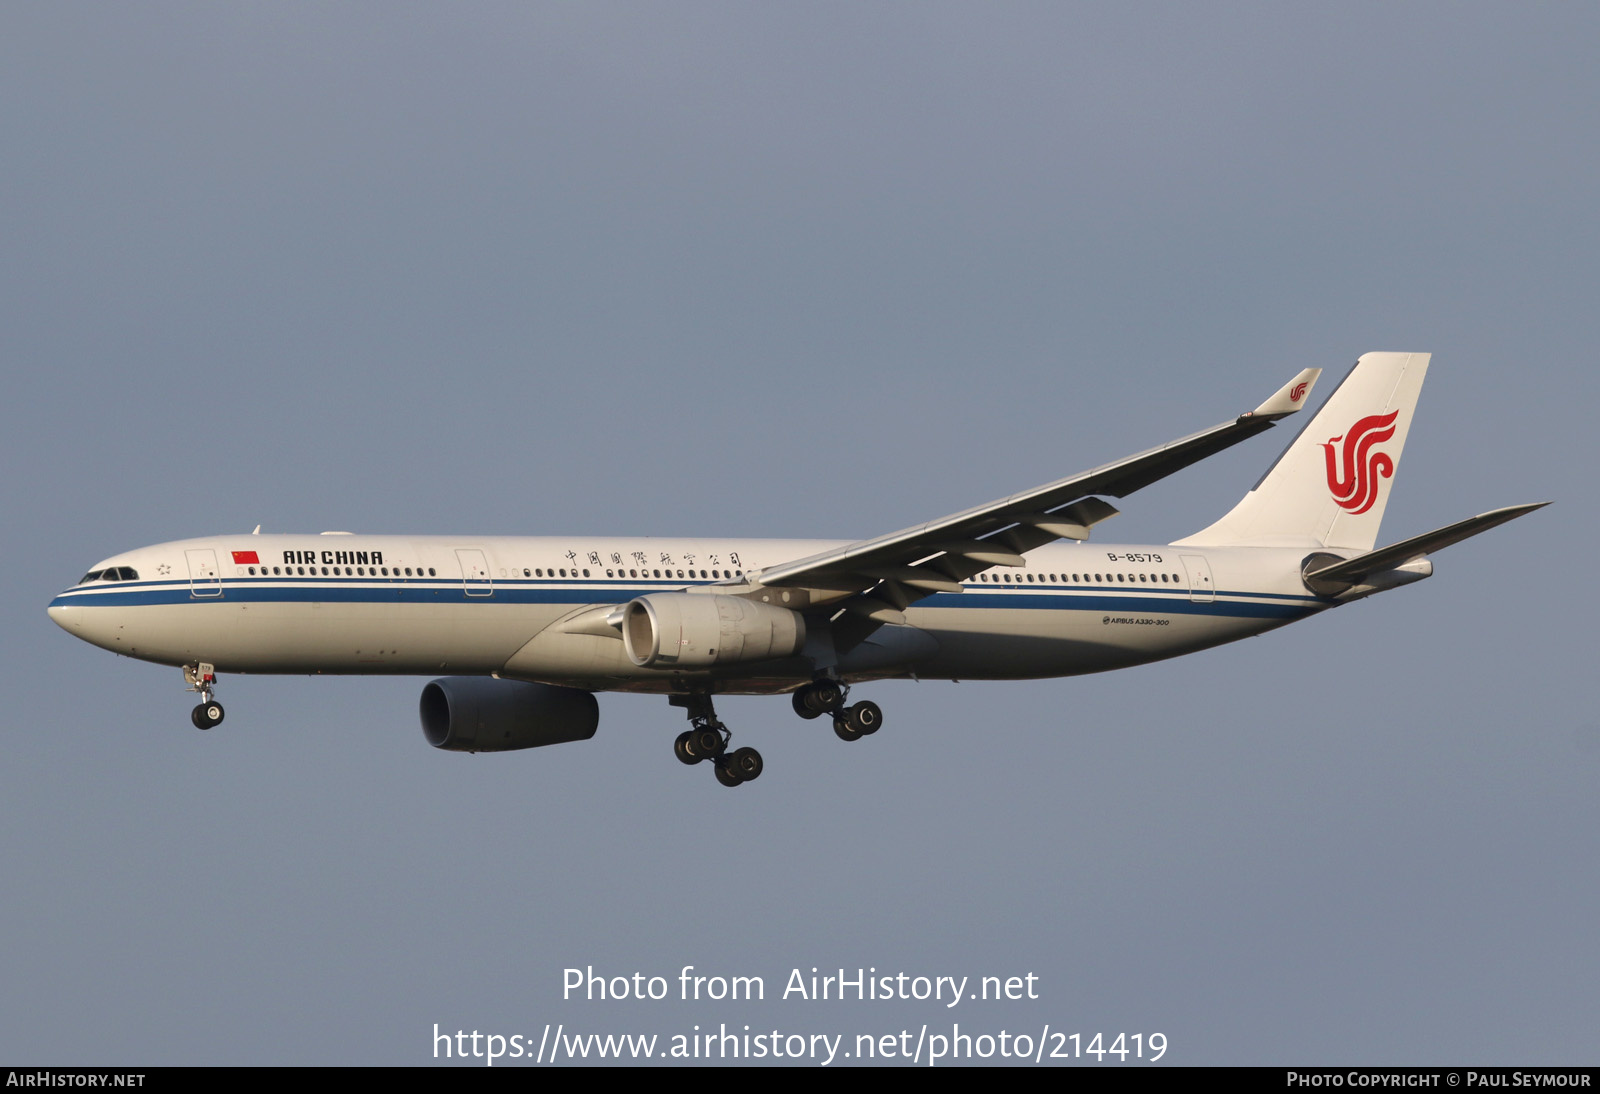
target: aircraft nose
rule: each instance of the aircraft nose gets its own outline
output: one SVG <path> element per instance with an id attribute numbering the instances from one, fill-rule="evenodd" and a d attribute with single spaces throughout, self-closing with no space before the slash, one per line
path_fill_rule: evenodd
<path id="1" fill-rule="evenodd" d="M 54 599 L 47 608 L 47 613 L 54 622 L 73 637 L 99 647 L 121 653 L 127 653 L 129 649 L 125 615 L 105 607 L 82 603 L 81 598 L 77 599 L 63 595 Z"/>
<path id="2" fill-rule="evenodd" d="M 69 613 L 58 597 L 47 608 L 47 613 L 52 620 L 65 629 L 69 627 L 68 618 Z"/>
<path id="3" fill-rule="evenodd" d="M 121 633 L 115 622 L 107 617 L 104 610 L 68 602 L 65 597 L 58 597 L 47 608 L 47 613 L 54 622 L 72 636 L 96 646 L 120 652 Z"/>

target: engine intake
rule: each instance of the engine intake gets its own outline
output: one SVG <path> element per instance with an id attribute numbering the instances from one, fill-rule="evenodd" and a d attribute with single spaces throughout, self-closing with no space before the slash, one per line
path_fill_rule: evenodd
<path id="1" fill-rule="evenodd" d="M 598 726 L 598 703 L 591 692 L 557 686 L 480 677 L 457 677 L 434 680 L 425 686 L 421 695 L 420 710 L 423 732 L 429 743 L 439 749 L 462 752 L 492 752 L 524 749 L 593 738 Z"/>
<path id="2" fill-rule="evenodd" d="M 642 667 L 691 668 L 785 657 L 799 653 L 806 640 L 805 618 L 791 610 L 738 597 L 711 594 L 659 593 L 638 597 L 626 606 L 622 630 L 626 652 L 634 664 Z"/>

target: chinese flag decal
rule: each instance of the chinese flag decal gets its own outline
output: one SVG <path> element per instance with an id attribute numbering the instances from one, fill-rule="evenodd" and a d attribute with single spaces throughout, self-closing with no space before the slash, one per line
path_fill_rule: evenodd
<path id="1" fill-rule="evenodd" d="M 256 551 L 233 551 L 232 556 L 234 564 L 238 565 L 253 564 L 259 564 L 259 559 Z"/>

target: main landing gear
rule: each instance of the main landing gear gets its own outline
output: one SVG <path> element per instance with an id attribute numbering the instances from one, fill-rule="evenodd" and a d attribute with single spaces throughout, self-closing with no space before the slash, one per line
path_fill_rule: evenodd
<path id="1" fill-rule="evenodd" d="M 764 765 L 760 753 L 751 747 L 729 750 L 730 732 L 716 716 L 711 698 L 708 694 L 669 695 L 670 704 L 686 709 L 691 728 L 678 735 L 674 743 L 674 752 L 678 760 L 689 766 L 710 760 L 716 778 L 724 786 L 733 787 L 760 777 Z M 881 727 L 883 716 L 879 706 L 869 700 L 846 706 L 847 687 L 828 677 L 820 677 L 792 693 L 793 708 L 802 718 L 811 719 L 830 714 L 835 734 L 845 741 L 854 741 L 876 732 Z"/>
<path id="2" fill-rule="evenodd" d="M 794 711 L 803 718 L 814 719 L 824 714 L 831 714 L 835 734 L 845 741 L 854 741 L 876 732 L 882 723 L 882 712 L 878 705 L 866 700 L 851 706 L 844 705 L 848 689 L 832 679 L 821 678 L 791 694 Z"/>
<path id="3" fill-rule="evenodd" d="M 728 788 L 759 778 L 764 768 L 762 757 L 756 749 L 748 747 L 727 751 L 731 733 L 716 717 L 710 695 L 668 696 L 671 705 L 685 707 L 692 727 L 678 736 L 674 745 L 675 754 L 682 764 L 693 765 L 706 760 L 711 761 L 717 781 Z"/>
<path id="4" fill-rule="evenodd" d="M 221 704 L 215 701 L 214 695 L 215 675 L 214 666 L 208 663 L 184 664 L 183 670 L 189 691 L 199 693 L 202 701 L 193 708 L 191 718 L 194 725 L 201 730 L 208 730 L 223 721 L 225 713 Z"/>

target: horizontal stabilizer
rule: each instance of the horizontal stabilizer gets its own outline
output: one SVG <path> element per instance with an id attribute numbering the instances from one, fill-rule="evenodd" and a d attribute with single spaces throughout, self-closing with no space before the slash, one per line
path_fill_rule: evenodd
<path id="1" fill-rule="evenodd" d="M 1347 560 L 1335 562 L 1308 572 L 1303 576 L 1308 586 L 1333 589 L 1354 586 L 1370 575 L 1393 569 L 1550 504 L 1550 502 L 1525 504 L 1494 510 Z"/>

